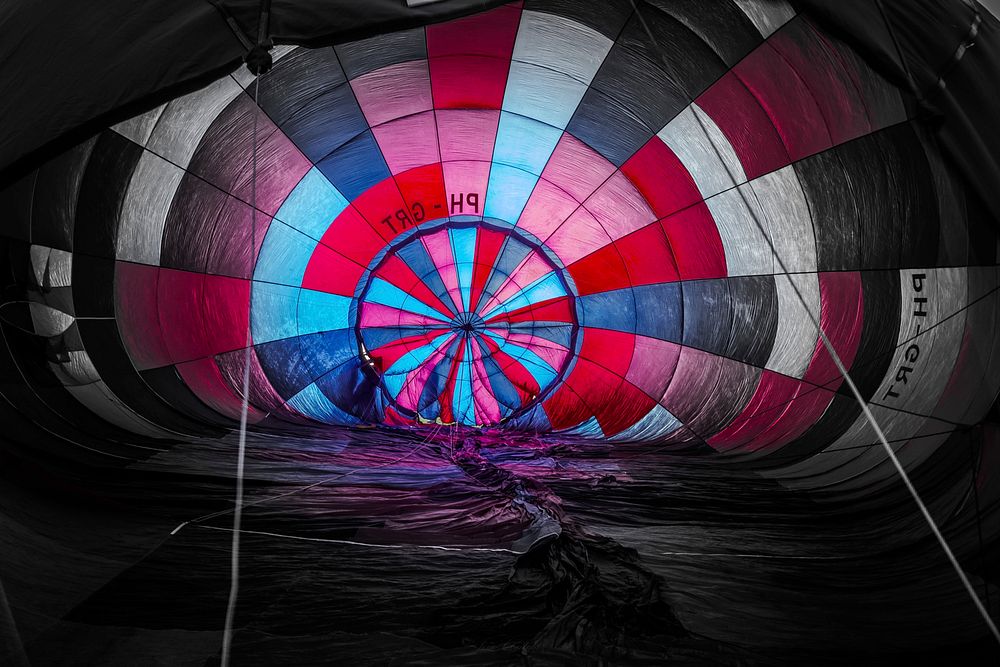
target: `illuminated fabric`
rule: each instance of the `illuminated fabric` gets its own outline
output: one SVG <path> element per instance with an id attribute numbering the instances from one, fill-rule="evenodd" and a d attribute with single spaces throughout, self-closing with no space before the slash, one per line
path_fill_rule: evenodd
<path id="1" fill-rule="evenodd" d="M 259 92 L 257 226 L 250 230 L 251 136 L 256 81 L 242 72 L 115 127 L 78 150 L 80 184 L 75 247 L 58 239 L 59 227 L 36 208 L 32 244 L 76 253 L 74 267 L 96 264 L 113 294 L 90 298 L 84 281 L 73 278 L 83 349 L 120 343 L 100 356 L 118 370 L 100 374 L 108 390 L 73 389 L 86 406 L 130 429 L 187 428 L 191 421 L 228 425 L 239 416 L 246 326 L 253 340 L 250 422 L 417 425 L 432 421 L 618 439 L 705 443 L 717 450 L 792 461 L 782 474 L 840 481 L 881 463 L 848 447 L 872 435 L 815 330 L 816 317 L 904 458 L 922 460 L 959 424 L 978 420 L 997 393 L 997 242 L 918 124 L 911 122 L 903 98 L 854 53 L 778 2 L 640 3 L 641 18 L 629 4 L 538 1 L 512 4 L 459 20 L 322 49 L 280 48 Z M 85 193 L 101 191 L 110 202 L 99 217 Z"/>

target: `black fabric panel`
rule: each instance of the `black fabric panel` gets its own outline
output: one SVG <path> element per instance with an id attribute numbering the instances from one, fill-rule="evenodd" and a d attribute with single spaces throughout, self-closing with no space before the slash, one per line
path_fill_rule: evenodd
<path id="1" fill-rule="evenodd" d="M 115 258 L 117 230 L 121 206 L 128 189 L 132 174 L 143 152 L 142 148 L 115 132 L 108 129 L 97 139 L 84 176 L 77 205 L 74 233 L 74 250 L 80 252 L 107 258 Z"/>
<path id="2" fill-rule="evenodd" d="M 619 167 L 647 142 L 654 134 L 641 120 L 599 91 L 589 87 L 565 131 L 582 141 Z M 607 128 L 615 128 L 610 133 Z"/>
<path id="3" fill-rule="evenodd" d="M 362 40 L 340 45 L 335 48 L 341 64 L 348 79 L 353 79 L 386 66 L 408 61 L 426 59 L 426 48 L 425 31 L 421 28 L 401 32 L 381 35 Z"/>
<path id="4" fill-rule="evenodd" d="M 901 242 L 901 213 L 894 189 L 895 183 L 889 162 L 892 156 L 891 139 L 884 132 L 866 136 L 832 149 L 841 160 L 850 180 L 850 187 L 858 214 L 859 226 L 859 269 L 886 269 L 899 267 Z"/>
<path id="5" fill-rule="evenodd" d="M 862 413 L 861 409 L 856 400 L 851 397 L 835 394 L 831 403 L 821 417 L 800 437 L 777 450 L 773 453 L 749 463 L 749 467 L 760 468 L 788 465 L 808 458 L 821 452 L 846 432 Z"/>
<path id="6" fill-rule="evenodd" d="M 731 332 L 725 355 L 751 365 L 763 368 L 767 362 L 773 347 L 784 342 L 775 340 L 778 324 L 778 302 L 774 277 L 769 276 L 732 277 L 726 280 L 730 290 L 730 300 L 732 311 Z"/>
<path id="7" fill-rule="evenodd" d="M 899 331 L 901 301 L 899 273 L 894 271 L 866 272 L 861 273 L 864 304 L 863 328 L 858 350 L 849 372 L 865 400 L 879 400 L 875 393 L 889 369 L 895 349 Z M 848 391 L 845 387 L 842 392 Z"/>
<path id="8" fill-rule="evenodd" d="M 114 277 L 115 273 L 115 260 L 79 254 L 73 256 L 72 279 L 72 294 L 76 317 L 115 317 Z"/>
<path id="9" fill-rule="evenodd" d="M 997 220 L 991 213 L 986 204 L 977 193 L 969 191 L 966 198 L 967 206 L 969 245 L 969 251 L 968 264 L 986 266 L 998 264 L 998 231 Z"/>
<path id="10" fill-rule="evenodd" d="M 32 243 L 69 251 L 73 250 L 73 231 L 78 195 L 88 160 L 95 141 L 91 139 L 77 146 L 40 168 L 36 181 L 32 206 L 31 233 Z"/>
<path id="11" fill-rule="evenodd" d="M 618 102 L 633 115 L 640 119 L 653 134 L 660 129 L 690 102 L 684 90 L 664 72 L 663 57 L 658 47 L 651 42 L 639 18 L 633 17 L 626 26 L 621 38 L 611 49 L 590 85 Z M 674 38 L 690 33 L 675 23 L 672 30 L 666 27 L 662 29 Z M 661 15 L 648 18 L 646 22 L 668 27 L 669 19 Z"/>
<path id="12" fill-rule="evenodd" d="M 167 216 L 161 246 L 160 265 L 166 267 L 201 272 L 206 270 L 210 248 L 208 242 L 217 219 L 227 204 L 228 196 L 216 187 L 190 174 L 184 174 Z"/>
<path id="13" fill-rule="evenodd" d="M 0 35 L 28 36 L 32 38 L 0 40 L 0 58 L 6 75 L 0 81 L 0 99 L 19 101 L 0 107 L 0 186 L 21 177 L 43 162 L 110 125 L 150 109 L 181 94 L 195 90 L 237 68 L 245 50 L 217 6 L 203 0 L 149 0 L 138 5 L 132 0 L 107 0 L 97 5 L 62 0 L 42 4 L 29 0 L 11 0 L 0 7 Z M 447 0 L 413 8 L 398 0 L 270 0 L 270 35 L 276 43 L 326 46 L 466 15 L 502 4 L 506 0 Z M 261 4 L 256 0 L 227 0 L 220 2 L 249 41 L 255 40 Z"/>
<path id="14" fill-rule="evenodd" d="M 708 280 L 704 281 L 689 281 L 681 284 L 683 296 L 683 345 L 720 355 L 724 354 L 732 327 L 733 316 L 728 284 L 727 280 Z"/>
<path id="15" fill-rule="evenodd" d="M 723 60 L 730 68 L 762 42 L 762 37 L 745 13 L 732 0 L 716 0 L 712 2 L 701 0 L 643 0 L 643 3 L 674 16 L 696 33 L 708 41 L 713 51 L 721 56 Z M 639 5 L 644 17 L 648 16 L 644 7 Z M 665 46 L 661 40 L 661 46 Z"/>
<path id="16" fill-rule="evenodd" d="M 167 405 L 143 380 L 132 364 L 121 340 L 116 323 L 112 320 L 80 320 L 79 324 L 81 338 L 90 357 L 102 378 L 114 394 L 129 407 L 152 423 L 168 429 L 190 434 L 203 435 L 220 435 L 225 431 L 199 422 Z"/>
<path id="17" fill-rule="evenodd" d="M 940 225 L 933 178 L 921 141 L 910 124 L 903 124 L 884 131 L 892 150 L 887 165 L 892 196 L 890 198 L 897 210 L 895 218 L 899 223 L 901 234 L 901 267 L 923 268 L 935 266 L 938 252 L 937 243 Z"/>
<path id="18" fill-rule="evenodd" d="M 191 417 L 207 424 L 220 427 L 233 427 L 237 425 L 235 421 L 230 420 L 217 413 L 204 404 L 184 383 L 172 365 L 164 367 L 139 372 L 141 378 L 151 389 L 170 405 Z"/>
<path id="19" fill-rule="evenodd" d="M 33 199 L 33 192 L 38 172 L 32 172 L 0 190 L 0 209 L 3 213 L 3 220 L 0 224 L 0 236 L 22 240 L 30 243 L 31 225 L 31 211 Z"/>
<path id="20" fill-rule="evenodd" d="M 313 99 L 303 108 L 286 120 L 281 129 L 303 153 L 314 164 L 354 138 L 369 129 L 366 119 L 358 104 L 351 86 L 345 83 L 322 92 Z"/>
<path id="21" fill-rule="evenodd" d="M 588 27 L 614 40 L 619 33 L 633 11 L 631 0 L 602 0 L 598 2 L 581 2 L 577 0 L 527 0 L 524 5 L 525 10 L 545 12 L 569 18 Z"/>
<path id="22" fill-rule="evenodd" d="M 902 89 L 911 91 L 920 102 L 922 115 L 936 115 L 935 132 L 945 151 L 983 199 L 994 221 L 1000 219 L 1000 123 L 995 122 L 1000 112 L 1000 100 L 994 92 L 996 80 L 1000 80 L 1000 22 L 989 12 L 980 10 L 976 3 L 944 2 L 937 0 L 844 0 L 834 3 L 823 0 L 797 0 L 795 4 L 824 28 L 840 36 L 862 54 L 876 70 Z M 971 39 L 971 27 L 978 18 L 979 24 L 973 48 L 963 50 L 961 60 L 954 60 L 958 47 Z M 940 78 L 945 78 L 946 86 L 937 85 Z"/>
<path id="23" fill-rule="evenodd" d="M 332 48 L 297 49 L 279 60 L 265 77 L 265 84 L 259 97 L 259 103 L 276 125 L 281 126 L 296 112 L 308 104 L 313 103 L 313 98 L 346 82 L 346 78 L 336 54 Z M 255 93 L 256 81 L 247 88 L 247 92 L 252 98 Z"/>
<path id="24" fill-rule="evenodd" d="M 0 385 L 5 398 L 15 405 L 16 409 L 33 422 L 43 425 L 45 429 L 72 442 L 79 443 L 98 452 L 105 452 L 130 458 L 140 458 L 150 452 L 126 446 L 123 442 L 156 446 L 154 441 L 123 430 L 101 419 L 70 395 L 48 366 L 48 359 L 54 359 L 58 351 L 45 339 L 27 334 L 0 322 L 0 334 L 6 339 L 7 345 L 0 344 Z"/>
<path id="25" fill-rule="evenodd" d="M 796 162 L 793 166 L 807 201 L 815 232 L 817 253 L 817 269 L 822 272 L 829 271 L 856 270 L 859 266 L 858 227 L 858 212 L 850 181 L 836 152 L 825 151 Z"/>

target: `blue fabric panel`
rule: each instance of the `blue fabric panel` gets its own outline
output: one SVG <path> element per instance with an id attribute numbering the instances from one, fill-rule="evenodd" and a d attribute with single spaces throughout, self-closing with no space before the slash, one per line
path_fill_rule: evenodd
<path id="1" fill-rule="evenodd" d="M 260 251 L 254 270 L 254 280 L 293 286 L 297 287 L 301 285 L 306 268 L 317 244 L 316 240 L 278 221 L 273 221 L 269 227 Z"/>
<path id="2" fill-rule="evenodd" d="M 538 180 L 537 176 L 521 169 L 503 164 L 494 163 L 490 171 L 484 215 L 488 217 L 505 221 L 511 224 L 516 224 Z"/>
<path id="3" fill-rule="evenodd" d="M 313 290 L 300 290 L 299 301 L 297 311 L 298 335 L 303 335 L 325 331 L 349 328 L 349 314 L 352 298 Z"/>
<path id="4" fill-rule="evenodd" d="M 311 162 L 317 165 L 338 148 L 347 144 L 355 137 L 368 129 L 368 124 L 355 98 L 352 88 L 346 83 L 328 90 L 311 99 L 297 110 L 280 128 Z"/>
<path id="5" fill-rule="evenodd" d="M 308 171 L 281 205 L 276 215 L 276 219 L 301 232 L 317 240 L 322 238 L 330 224 L 348 206 L 348 201 L 329 181 L 319 170 L 314 167 Z"/>
<path id="6" fill-rule="evenodd" d="M 365 131 L 344 144 L 331 154 L 318 162 L 317 166 L 330 181 L 348 200 L 352 201 L 365 191 L 390 176 L 390 172 L 371 132 Z"/>
<path id="7" fill-rule="evenodd" d="M 288 405 L 310 418 L 329 424 L 346 425 L 352 425 L 360 423 L 359 419 L 347 413 L 332 403 L 315 383 L 314 383 L 309 385 L 299 393 L 288 401 Z"/>

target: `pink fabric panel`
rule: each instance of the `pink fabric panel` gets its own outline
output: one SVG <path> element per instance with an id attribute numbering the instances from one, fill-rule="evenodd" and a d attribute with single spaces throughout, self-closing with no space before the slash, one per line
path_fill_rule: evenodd
<path id="1" fill-rule="evenodd" d="M 416 369 L 408 374 L 407 379 L 396 400 L 404 407 L 410 410 L 416 410 L 421 395 L 428 380 L 438 365 L 444 358 L 456 336 L 452 335 Z"/>
<path id="2" fill-rule="evenodd" d="M 553 233 L 544 243 L 567 265 L 612 242 L 611 238 L 596 218 L 584 208 L 580 208 Z"/>
<path id="3" fill-rule="evenodd" d="M 487 313 L 498 303 L 502 303 L 531 284 L 534 280 L 552 271 L 551 267 L 537 252 L 530 252 L 512 272 L 501 285 L 494 295 L 480 308 L 480 313 Z"/>
<path id="4" fill-rule="evenodd" d="M 676 368 L 681 349 L 678 344 L 649 337 L 636 335 L 632 360 L 626 375 L 626 380 L 644 392 L 656 401 L 660 400 L 663 396 Z"/>
<path id="5" fill-rule="evenodd" d="M 591 148 L 571 135 L 564 133 L 555 148 L 541 176 L 558 186 L 568 193 L 576 200 L 581 202 L 585 200 L 616 171 L 615 166 Z"/>
<path id="6" fill-rule="evenodd" d="M 234 277 L 249 279 L 272 220 L 271 216 L 259 211 L 254 220 L 252 208 L 248 205 L 234 197 L 229 197 L 211 232 L 211 240 L 208 244 L 207 272 Z M 254 250 L 252 255 L 250 249 L 252 239 Z"/>
<path id="7" fill-rule="evenodd" d="M 561 368 L 562 364 L 569 352 L 565 347 L 541 337 L 517 332 L 510 332 L 503 338 L 521 347 L 528 348 L 556 369 Z"/>
<path id="8" fill-rule="evenodd" d="M 517 227 L 531 233 L 541 239 L 545 239 L 580 206 L 580 202 L 567 192 L 559 187 L 548 181 L 543 177 L 536 184 L 517 223 Z"/>
<path id="9" fill-rule="evenodd" d="M 394 119 L 429 110 L 433 107 L 427 60 L 416 60 L 390 65 L 353 79 L 350 84 L 369 125 L 373 127 Z"/>
<path id="10" fill-rule="evenodd" d="M 436 126 L 433 112 L 429 111 L 392 121 L 380 126 L 373 128 L 373 133 L 382 153 L 391 172 L 397 174 L 413 168 L 439 162 L 439 153 Z"/>
<path id="11" fill-rule="evenodd" d="M 640 193 L 624 174 L 619 171 L 613 174 L 583 205 L 599 220 L 612 239 L 617 239 L 641 228 L 657 219 Z"/>
<path id="12" fill-rule="evenodd" d="M 490 162 L 468 161 L 455 161 L 442 164 L 446 191 L 446 202 L 450 208 L 452 200 L 462 197 L 469 193 L 478 193 L 478 211 L 473 209 L 463 200 L 463 213 L 469 215 L 482 215 L 490 170 Z M 457 208 L 454 213 L 458 214 Z"/>
<path id="13" fill-rule="evenodd" d="M 435 112 L 440 140 L 442 161 L 469 160 L 491 162 L 499 122 L 500 110 L 444 110 L 440 109 Z"/>
<path id="14" fill-rule="evenodd" d="M 159 273 L 161 269 L 157 267 L 117 261 L 115 281 L 116 318 L 120 335 L 133 364 L 140 371 L 169 365 L 172 361 L 161 331 L 157 301 Z"/>
<path id="15" fill-rule="evenodd" d="M 407 326 L 438 327 L 447 326 L 442 322 L 418 313 L 412 313 L 376 303 L 368 302 L 361 305 L 361 327 L 384 327 Z"/>

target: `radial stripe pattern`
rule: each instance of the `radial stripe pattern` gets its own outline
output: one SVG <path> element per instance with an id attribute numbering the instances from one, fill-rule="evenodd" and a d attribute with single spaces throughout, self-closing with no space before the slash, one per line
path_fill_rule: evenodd
<path id="1" fill-rule="evenodd" d="M 781 1 L 721 0 L 717 2 L 525 0 L 449 22 L 316 49 L 278 47 L 274 68 L 259 81 L 241 71 L 106 131 L 38 171 L 23 201 L 8 193 L 30 281 L 57 286 L 33 296 L 38 330 L 61 332 L 68 350 L 52 363 L 54 376 L 101 419 L 156 437 L 230 427 L 240 416 L 247 326 L 253 347 L 248 419 L 253 423 L 420 426 L 429 422 L 698 446 L 772 463 L 785 485 L 851 488 L 893 476 L 883 457 L 853 446 L 873 438 L 819 337 L 819 322 L 906 466 L 929 460 L 957 428 L 982 418 L 1000 387 L 998 231 L 945 162 L 906 98 L 846 46 Z M 256 189 L 251 176 L 254 116 L 258 127 Z M 249 202 L 256 191 L 256 228 Z"/>

